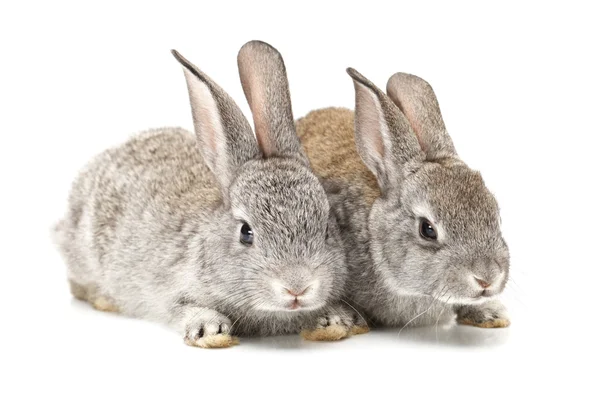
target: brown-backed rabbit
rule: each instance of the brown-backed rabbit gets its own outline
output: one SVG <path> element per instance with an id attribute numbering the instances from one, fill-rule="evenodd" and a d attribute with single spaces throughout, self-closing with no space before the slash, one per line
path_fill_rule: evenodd
<path id="1" fill-rule="evenodd" d="M 392 75 L 387 86 L 387 95 L 354 69 L 347 69 L 354 82 L 356 97 L 356 113 L 346 109 L 332 108 L 314 111 L 297 122 L 297 129 L 313 169 L 324 181 L 337 216 L 345 246 L 350 272 L 345 295 L 357 309 L 375 324 L 387 326 L 424 325 L 448 322 L 457 317 L 458 322 L 483 327 L 503 327 L 509 324 L 505 308 L 496 298 L 507 282 L 509 270 L 509 252 L 501 233 L 498 204 L 478 172 L 471 169 L 459 158 L 445 127 L 435 94 L 429 84 L 419 77 L 402 73 Z"/>

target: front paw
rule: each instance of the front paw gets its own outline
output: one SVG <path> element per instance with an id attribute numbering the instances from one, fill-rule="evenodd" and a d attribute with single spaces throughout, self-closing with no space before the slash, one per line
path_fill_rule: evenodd
<path id="1" fill-rule="evenodd" d="M 490 301 L 490 302 L 478 305 L 461 306 L 457 311 L 457 323 L 465 325 L 469 325 L 484 328 L 502 328 L 510 326 L 510 321 L 505 307 L 499 301 Z"/>
<path id="2" fill-rule="evenodd" d="M 196 347 L 207 348 L 224 348 L 233 346 L 240 343 L 238 338 L 230 335 L 231 325 L 231 321 L 223 315 L 213 310 L 205 309 L 200 309 L 190 317 L 186 325 L 184 338 L 184 342 L 188 345 Z"/>
<path id="3" fill-rule="evenodd" d="M 342 306 L 333 306 L 328 308 L 322 316 L 317 319 L 315 325 L 310 329 L 303 330 L 300 335 L 305 339 L 311 341 L 337 341 L 355 334 L 367 333 L 370 330 L 362 318 L 354 311 Z"/>

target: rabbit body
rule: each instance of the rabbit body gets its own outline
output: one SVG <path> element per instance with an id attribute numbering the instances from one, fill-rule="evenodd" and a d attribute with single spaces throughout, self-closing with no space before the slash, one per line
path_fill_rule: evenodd
<path id="1" fill-rule="evenodd" d="M 345 291 L 352 304 L 372 324 L 386 326 L 410 326 L 446 324 L 456 319 L 461 323 L 484 327 L 503 327 L 509 324 L 505 308 L 496 298 L 505 286 L 508 275 L 509 253 L 500 232 L 498 206 L 479 175 L 458 158 L 443 124 L 435 96 L 429 85 L 419 77 L 398 73 L 389 80 L 387 95 L 356 71 L 349 69 L 356 88 L 356 112 L 341 108 L 329 108 L 314 111 L 297 121 L 297 130 L 313 169 L 324 182 L 341 231 L 348 262 L 349 274 Z M 418 234 L 421 228 L 436 237 L 426 238 Z"/>
<path id="2" fill-rule="evenodd" d="M 344 337 L 352 326 L 354 316 L 338 301 L 346 276 L 346 265 L 338 230 L 323 187 L 310 169 L 295 132 L 283 62 L 275 49 L 262 42 L 250 42 L 240 50 L 239 60 L 242 82 L 256 122 L 256 138 L 240 110 L 224 91 L 178 53 L 173 54 L 183 66 L 189 91 L 196 135 L 179 128 L 156 129 L 139 134 L 121 146 L 106 151 L 92 160 L 76 179 L 71 192 L 67 214 L 55 229 L 56 242 L 66 261 L 73 296 L 90 302 L 99 309 L 169 324 L 183 334 L 187 344 L 203 347 L 225 347 L 236 343 L 230 332 L 239 335 L 271 335 L 334 327 L 336 337 L 321 334 L 316 340 L 332 340 Z"/>
<path id="3" fill-rule="evenodd" d="M 426 312 L 411 322 L 411 326 L 419 326 L 446 323 L 456 315 L 452 306 L 439 301 L 433 301 L 429 295 L 414 295 L 406 296 L 386 289 L 385 278 L 374 263 L 371 253 L 371 239 L 369 231 L 369 216 L 374 203 L 381 193 L 375 177 L 364 164 L 357 153 L 354 135 L 354 111 L 343 108 L 327 108 L 313 111 L 297 121 L 298 132 L 314 171 L 318 173 L 324 181 L 336 213 L 339 227 L 341 231 L 348 262 L 349 274 L 346 291 L 352 303 L 370 323 L 382 326 L 402 326 L 420 313 Z M 324 146 L 328 148 L 335 147 L 335 153 L 322 152 Z"/>

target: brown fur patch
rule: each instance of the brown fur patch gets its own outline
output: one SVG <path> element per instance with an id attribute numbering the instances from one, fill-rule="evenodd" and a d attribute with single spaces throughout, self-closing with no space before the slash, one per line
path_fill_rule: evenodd
<path id="1" fill-rule="evenodd" d="M 473 321 L 469 319 L 461 319 L 456 321 L 458 324 L 468 325 L 483 328 L 502 328 L 510 326 L 510 321 L 506 319 L 497 319 L 480 322 Z"/>
<path id="2" fill-rule="evenodd" d="M 306 340 L 313 341 L 337 341 L 347 337 L 350 335 L 350 331 L 346 328 L 340 325 L 331 325 L 324 328 L 319 328 L 312 330 L 305 330 L 301 332 L 301 336 Z"/>
<path id="3" fill-rule="evenodd" d="M 204 348 L 227 348 L 239 344 L 239 339 L 235 337 L 228 334 L 218 334 L 216 335 L 211 335 L 202 337 L 196 340 L 185 339 L 185 343 L 190 346 Z"/>
<path id="4" fill-rule="evenodd" d="M 99 296 L 93 301 L 92 306 L 97 310 L 105 312 L 119 312 L 118 307 L 105 297 L 103 296 Z"/>
<path id="5" fill-rule="evenodd" d="M 70 290 L 71 294 L 76 298 L 83 301 L 87 301 L 87 291 L 85 287 L 71 280 L 69 280 Z"/>
<path id="6" fill-rule="evenodd" d="M 72 280 L 69 280 L 70 290 L 73 296 L 79 300 L 86 301 L 88 302 L 97 310 L 105 312 L 119 312 L 119 310 L 112 300 L 105 296 L 98 295 L 96 287 L 93 285 L 87 285 L 89 286 L 82 285 Z"/>
<path id="7" fill-rule="evenodd" d="M 375 177 L 364 164 L 357 151 L 354 134 L 354 112 L 348 109 L 332 107 L 313 111 L 297 121 L 297 131 L 315 174 L 322 178 L 342 181 L 351 183 L 363 192 L 366 203 L 370 206 L 381 194 Z"/>
<path id="8" fill-rule="evenodd" d="M 370 328 L 366 325 L 356 325 L 352 327 L 351 332 L 352 335 L 356 335 L 368 333 L 370 330 Z"/>

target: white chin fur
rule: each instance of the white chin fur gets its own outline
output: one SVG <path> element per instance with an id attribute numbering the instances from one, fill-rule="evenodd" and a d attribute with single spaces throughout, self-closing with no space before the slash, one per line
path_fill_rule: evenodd
<path id="1" fill-rule="evenodd" d="M 494 296 L 473 298 L 470 297 L 444 296 L 443 299 L 437 299 L 440 301 L 445 303 L 449 305 L 473 305 L 482 304 L 495 299 L 499 296 L 497 295 L 492 295 Z M 403 297 L 411 297 L 415 296 L 420 297 L 427 297 L 432 298 L 432 296 L 420 293 L 404 290 L 396 290 L 396 295 Z"/>
<path id="2" fill-rule="evenodd" d="M 286 307 L 273 306 L 269 305 L 262 305 L 256 308 L 256 310 L 266 312 L 285 314 L 292 314 L 297 313 L 299 314 L 304 312 L 313 311 L 322 308 L 323 304 L 317 304 L 313 305 L 307 306 L 302 306 L 296 309 L 290 309 Z"/>
<path id="3" fill-rule="evenodd" d="M 451 297 L 447 302 L 448 304 L 457 305 L 471 305 L 482 304 L 495 299 L 497 298 L 497 295 L 492 295 L 494 296 L 473 298 L 459 297 Z"/>

